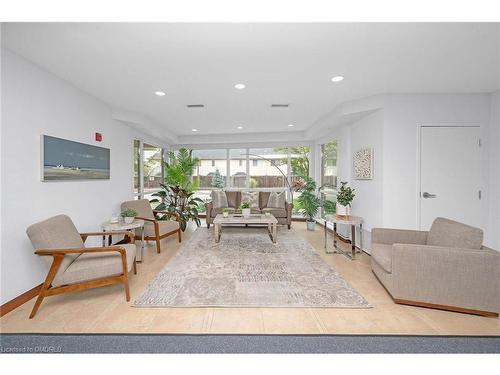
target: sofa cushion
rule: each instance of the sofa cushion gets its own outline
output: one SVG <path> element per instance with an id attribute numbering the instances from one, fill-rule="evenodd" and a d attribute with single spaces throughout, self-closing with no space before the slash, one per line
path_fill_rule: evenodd
<path id="1" fill-rule="evenodd" d="M 382 244 L 376 243 L 372 243 L 371 251 L 371 255 L 372 259 L 376 261 L 378 265 L 384 269 L 387 273 L 392 273 L 392 245 Z"/>
<path id="2" fill-rule="evenodd" d="M 84 281 L 92 280 L 121 274 L 123 269 L 122 265 L 121 254 L 115 251 L 111 252 L 99 253 L 85 253 L 80 255 L 62 274 L 57 276 L 52 283 L 53 286 L 57 286 L 76 283 Z M 122 244 L 121 246 L 126 249 L 127 267 L 127 271 L 131 270 L 136 253 L 136 244 Z"/>
<path id="3" fill-rule="evenodd" d="M 160 236 L 167 233 L 174 231 L 180 228 L 179 222 L 178 222 L 174 220 L 159 220 L 158 223 Z M 145 222 L 144 228 L 145 232 L 145 236 L 149 236 L 154 237 L 155 235 L 154 224 L 151 222 Z"/>
<path id="4" fill-rule="evenodd" d="M 211 193 L 211 197 L 213 205 L 213 208 L 223 208 L 228 207 L 228 202 L 225 191 L 219 190 L 213 190 Z"/>
<path id="5" fill-rule="evenodd" d="M 269 195 L 272 193 L 270 192 L 261 191 L 259 195 L 259 207 L 262 209 L 267 207 L 268 199 L 269 201 Z"/>
<path id="6" fill-rule="evenodd" d="M 226 194 L 228 205 L 227 207 L 237 208 L 240 204 L 240 199 L 241 195 L 240 192 L 236 191 L 227 191 Z"/>
<path id="7" fill-rule="evenodd" d="M 278 208 L 263 208 L 262 211 L 263 213 L 270 212 L 274 217 L 279 218 L 286 218 L 287 216 L 287 211 L 286 209 Z"/>
<path id="8" fill-rule="evenodd" d="M 268 199 L 267 208 L 281 208 L 285 209 L 286 199 L 286 194 L 284 191 L 279 193 L 275 192 L 271 192 Z"/>
<path id="9" fill-rule="evenodd" d="M 259 192 L 257 191 L 255 192 L 241 192 L 241 203 L 247 203 L 249 204 L 251 209 L 259 209 Z"/>
<path id="10" fill-rule="evenodd" d="M 434 221 L 429 232 L 427 240 L 427 245 L 449 247 L 475 249 L 480 249 L 483 241 L 483 232 L 481 229 L 448 219 L 439 217 L 434 220 Z"/>
<path id="11" fill-rule="evenodd" d="M 235 209 L 231 207 L 227 207 L 229 208 L 216 208 L 218 209 L 213 208 L 211 212 L 211 217 L 214 218 L 215 218 L 217 214 L 222 214 L 224 209 L 228 210 L 230 214 L 234 213 L 235 211 Z"/>

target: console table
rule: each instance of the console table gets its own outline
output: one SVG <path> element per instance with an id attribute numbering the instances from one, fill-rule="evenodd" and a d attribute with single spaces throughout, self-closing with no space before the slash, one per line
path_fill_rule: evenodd
<path id="1" fill-rule="evenodd" d="M 325 251 L 327 254 L 338 253 L 340 253 L 352 260 L 356 259 L 355 258 L 356 248 L 355 244 L 356 236 L 356 226 L 359 226 L 360 230 L 360 249 L 362 246 L 362 227 L 363 219 L 360 217 L 351 215 L 347 216 L 327 215 L 325 218 L 324 226 L 325 246 Z M 351 225 L 351 253 L 344 251 L 337 246 L 337 224 Z M 333 245 L 334 251 L 330 253 L 327 250 L 327 224 L 332 222 L 333 226 Z"/>

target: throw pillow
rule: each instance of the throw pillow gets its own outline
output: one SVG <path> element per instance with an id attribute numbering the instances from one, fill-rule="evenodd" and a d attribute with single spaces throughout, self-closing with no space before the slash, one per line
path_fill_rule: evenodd
<path id="1" fill-rule="evenodd" d="M 275 192 L 271 192 L 271 193 L 268 200 L 267 207 L 270 208 L 281 208 L 285 209 L 286 199 L 286 192 L 284 191 L 279 193 Z"/>
<path id="2" fill-rule="evenodd" d="M 226 195 L 224 191 L 220 190 L 213 190 L 211 194 L 213 206 L 213 208 L 226 208 L 228 207 L 228 203 Z"/>
<path id="3" fill-rule="evenodd" d="M 241 195 L 241 203 L 249 203 L 251 209 L 259 209 L 259 192 L 242 192 Z"/>

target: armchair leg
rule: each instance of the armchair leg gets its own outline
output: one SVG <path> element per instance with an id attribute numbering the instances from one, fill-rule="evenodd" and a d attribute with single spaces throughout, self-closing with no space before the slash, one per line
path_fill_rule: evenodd
<path id="1" fill-rule="evenodd" d="M 207 222 L 207 229 L 210 229 L 210 223 Z"/>
<path id="2" fill-rule="evenodd" d="M 288 229 L 291 229 L 291 224 L 288 224 Z"/>
<path id="3" fill-rule="evenodd" d="M 133 269 L 135 276 L 137 273 L 137 267 L 136 258 L 134 258 Z"/>
<path id="4" fill-rule="evenodd" d="M 126 301 L 129 302 L 130 300 L 130 293 L 128 279 L 125 275 L 124 279 L 123 284 L 124 282 L 124 286 L 126 297 Z"/>
<path id="5" fill-rule="evenodd" d="M 158 236 L 155 239 L 157 251 L 158 255 L 159 254 L 161 250 L 160 245 L 160 240 Z"/>
<path id="6" fill-rule="evenodd" d="M 178 241 L 180 244 L 182 240 L 182 236 L 181 231 L 182 230 L 178 229 Z"/>
<path id="7" fill-rule="evenodd" d="M 29 317 L 31 320 L 35 316 L 45 296 L 45 292 L 49 289 L 63 259 L 64 255 L 57 256 L 56 255 L 50 268 L 43 285 L 40 291 L 34 306 L 31 313 Z"/>

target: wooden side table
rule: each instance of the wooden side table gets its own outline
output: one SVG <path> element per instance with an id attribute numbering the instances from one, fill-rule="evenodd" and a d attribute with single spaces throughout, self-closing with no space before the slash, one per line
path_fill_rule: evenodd
<path id="1" fill-rule="evenodd" d="M 355 258 L 356 248 L 355 244 L 356 236 L 356 226 L 359 226 L 360 230 L 360 249 L 362 246 L 362 226 L 363 220 L 361 217 L 355 216 L 350 215 L 347 217 L 332 215 L 326 215 L 324 225 L 325 247 L 325 252 L 328 254 L 336 253 L 340 253 L 352 260 L 356 259 Z M 337 224 L 351 225 L 351 253 L 344 251 L 337 246 Z M 333 223 L 333 246 L 334 250 L 332 253 L 328 253 L 327 248 L 327 223 Z"/>
<path id="2" fill-rule="evenodd" d="M 110 245 L 112 241 L 112 236 L 114 231 L 133 230 L 141 228 L 141 244 L 140 259 L 138 256 L 139 254 L 136 255 L 136 261 L 141 263 L 143 259 L 144 243 L 144 220 L 135 219 L 132 223 L 128 224 L 121 220 L 116 223 L 112 223 L 108 221 L 102 224 L 103 232 L 108 232 L 109 239 Z M 103 236 L 103 246 L 105 246 L 105 236 Z"/>

